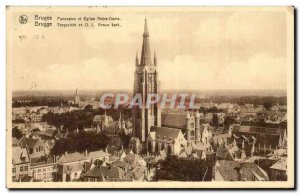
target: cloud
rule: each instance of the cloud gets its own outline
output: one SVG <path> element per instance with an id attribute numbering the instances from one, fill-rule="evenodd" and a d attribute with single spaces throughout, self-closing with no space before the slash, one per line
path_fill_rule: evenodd
<path id="1" fill-rule="evenodd" d="M 164 89 L 195 89 L 199 90 L 204 89 L 267 89 L 286 89 L 286 62 L 284 58 L 276 58 L 270 55 L 263 53 L 259 53 L 250 58 L 248 61 L 240 62 L 241 61 L 229 63 L 225 66 L 221 65 L 217 66 L 201 61 L 197 61 L 191 56 L 186 55 L 182 56 L 177 56 L 171 63 L 159 64 L 159 71 L 162 83 L 161 87 Z"/>
<path id="2" fill-rule="evenodd" d="M 22 83 L 22 85 L 14 84 L 15 85 L 14 89 L 28 89 L 31 87 L 32 83 L 36 83 L 37 87 L 35 89 L 43 90 L 48 89 L 69 89 L 80 88 L 85 90 L 88 89 L 97 89 L 101 90 L 110 89 L 131 89 L 133 85 L 133 79 L 134 65 L 122 64 L 113 64 L 113 62 L 96 58 L 92 58 L 85 61 L 81 64 L 77 65 L 67 64 L 69 65 L 61 64 L 54 64 L 50 66 L 43 70 L 34 70 L 35 73 L 30 75 L 25 82 L 20 75 L 14 74 L 15 83 Z M 33 71 L 28 68 L 28 72 Z"/>

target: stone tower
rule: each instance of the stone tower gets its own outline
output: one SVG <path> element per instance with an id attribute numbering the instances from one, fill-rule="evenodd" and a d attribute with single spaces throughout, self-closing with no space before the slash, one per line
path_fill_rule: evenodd
<path id="1" fill-rule="evenodd" d="M 142 143 L 146 141 L 150 130 L 151 126 L 161 126 L 161 112 L 158 104 L 151 105 L 150 107 L 146 107 L 146 102 L 148 94 L 159 94 L 159 90 L 160 86 L 158 79 L 158 74 L 156 69 L 157 63 L 156 53 L 152 60 L 151 55 L 149 39 L 149 35 L 147 23 L 147 19 L 145 19 L 143 38 L 142 48 L 141 53 L 141 58 L 139 59 L 137 53 L 136 60 L 136 68 L 134 76 L 134 87 L 133 96 L 141 95 L 143 103 L 142 106 L 142 110 L 138 107 L 134 107 L 133 112 L 133 132 L 134 136 L 140 139 Z"/>
<path id="2" fill-rule="evenodd" d="M 195 138 L 195 116 L 192 116 L 189 111 L 186 118 L 186 134 L 187 142 L 187 146 L 191 146 L 191 145 L 195 144 L 196 139 Z"/>

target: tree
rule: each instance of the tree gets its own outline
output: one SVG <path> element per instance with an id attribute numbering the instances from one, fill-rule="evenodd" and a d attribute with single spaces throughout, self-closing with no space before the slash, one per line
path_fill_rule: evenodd
<path id="1" fill-rule="evenodd" d="M 265 101 L 263 104 L 264 108 L 267 110 L 269 110 L 272 106 L 272 102 L 270 101 Z"/>
<path id="2" fill-rule="evenodd" d="M 12 127 L 12 137 L 14 137 L 18 139 L 22 138 L 23 134 L 21 132 L 18 127 L 14 127 L 13 129 Z"/>
<path id="3" fill-rule="evenodd" d="M 109 143 L 110 139 L 103 133 L 96 133 L 98 134 L 83 132 L 82 131 L 77 134 L 73 133 L 70 134 L 67 138 L 58 140 L 55 144 L 51 151 L 51 154 L 55 155 L 59 155 L 63 154 L 67 151 L 69 153 L 76 152 L 84 152 L 85 150 L 90 151 L 94 151 L 102 149 L 105 149 L 106 147 Z"/>
<path id="4" fill-rule="evenodd" d="M 157 163 L 158 167 L 156 171 L 155 172 L 153 179 L 155 181 L 163 180 L 182 181 L 211 181 L 212 177 L 212 163 L 205 160 L 195 159 L 180 159 L 175 156 L 169 156 L 164 160 L 162 160 Z"/>
<path id="5" fill-rule="evenodd" d="M 122 142 L 122 146 L 123 144 L 124 148 L 128 148 L 130 143 L 131 137 L 131 135 L 126 135 L 124 132 L 124 131 L 120 134 L 120 138 Z"/>
<path id="6" fill-rule="evenodd" d="M 216 113 L 214 113 L 212 119 L 212 126 L 218 126 L 219 122 L 218 124 L 218 117 Z"/>

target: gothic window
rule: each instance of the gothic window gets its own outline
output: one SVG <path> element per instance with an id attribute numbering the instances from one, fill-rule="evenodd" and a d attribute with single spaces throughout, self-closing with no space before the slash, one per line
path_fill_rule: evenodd
<path id="1" fill-rule="evenodd" d="M 194 128 L 194 123 L 191 123 L 190 126 L 192 128 Z"/>
<path id="2" fill-rule="evenodd" d="M 192 129 L 191 134 L 191 136 L 194 137 L 195 133 Z"/>

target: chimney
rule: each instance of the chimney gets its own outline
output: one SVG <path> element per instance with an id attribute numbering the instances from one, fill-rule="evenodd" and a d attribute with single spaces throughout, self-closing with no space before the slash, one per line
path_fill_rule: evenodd
<path id="1" fill-rule="evenodd" d="M 88 155 L 88 152 L 86 148 L 85 152 L 85 156 L 87 159 Z"/>
<path id="2" fill-rule="evenodd" d="M 68 151 L 65 151 L 65 155 L 68 155 Z"/>

